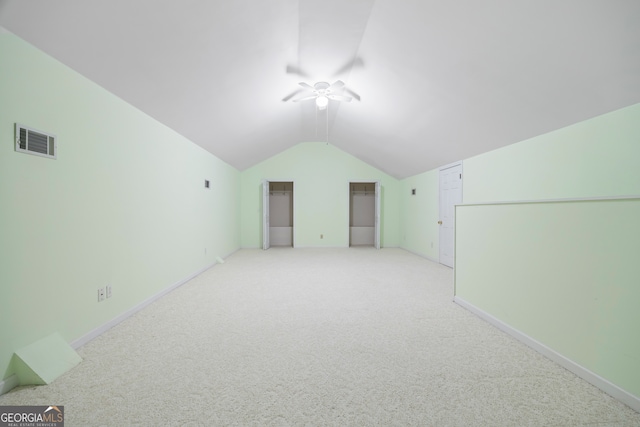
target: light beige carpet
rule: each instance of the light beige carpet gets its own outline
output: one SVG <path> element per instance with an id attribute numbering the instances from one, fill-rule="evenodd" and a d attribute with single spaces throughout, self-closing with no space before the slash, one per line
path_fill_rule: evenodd
<path id="1" fill-rule="evenodd" d="M 64 405 L 68 426 L 394 426 L 640 426 L 640 415 L 452 302 L 452 270 L 398 249 L 271 249 L 267 251 L 242 250 L 78 350 L 84 361 L 48 386 L 20 388 L 0 397 L 0 404 Z"/>

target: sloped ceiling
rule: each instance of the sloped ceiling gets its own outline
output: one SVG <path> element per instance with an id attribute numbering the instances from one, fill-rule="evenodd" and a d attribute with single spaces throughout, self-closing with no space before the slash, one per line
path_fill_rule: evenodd
<path id="1" fill-rule="evenodd" d="M 0 25 L 170 127 L 241 171 L 302 141 L 326 141 L 399 179 L 563 127 L 640 101 L 640 0 L 452 0 L 266 0 L 108 0 L 0 0 Z M 334 81 L 340 79 L 361 98 L 349 103 L 331 101 L 327 111 L 317 111 L 313 101 L 282 102 L 299 88 L 298 82 Z"/>

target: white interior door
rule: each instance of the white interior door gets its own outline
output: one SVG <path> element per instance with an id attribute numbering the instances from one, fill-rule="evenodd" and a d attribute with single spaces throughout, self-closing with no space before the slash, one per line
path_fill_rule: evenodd
<path id="1" fill-rule="evenodd" d="M 269 211 L 269 192 L 270 182 L 267 180 L 263 180 L 262 185 L 263 217 L 263 250 L 269 249 L 270 245 L 269 226 L 270 228 Z"/>
<path id="2" fill-rule="evenodd" d="M 380 249 L 380 207 L 380 182 L 375 182 L 375 211 L 374 234 L 374 246 L 376 249 Z"/>
<path id="3" fill-rule="evenodd" d="M 439 236 L 439 259 L 440 263 L 450 267 L 454 267 L 455 205 L 462 203 L 462 165 L 461 163 L 440 169 L 439 180 L 439 204 L 440 218 L 439 222 L 440 227 Z"/>

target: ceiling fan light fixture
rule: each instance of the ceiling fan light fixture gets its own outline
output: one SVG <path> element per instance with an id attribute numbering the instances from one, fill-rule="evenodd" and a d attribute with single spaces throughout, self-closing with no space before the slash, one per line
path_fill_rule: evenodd
<path id="1" fill-rule="evenodd" d="M 324 110 L 327 106 L 329 102 L 329 100 L 326 96 L 322 95 L 321 95 L 316 98 L 316 103 L 317 107 L 321 110 Z"/>

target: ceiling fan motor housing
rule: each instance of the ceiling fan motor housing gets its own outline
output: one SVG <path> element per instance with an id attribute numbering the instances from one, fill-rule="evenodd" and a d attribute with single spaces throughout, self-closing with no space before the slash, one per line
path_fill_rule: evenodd
<path id="1" fill-rule="evenodd" d="M 322 93 L 327 92 L 331 85 L 327 82 L 318 82 L 314 84 L 314 88 L 318 93 Z"/>

